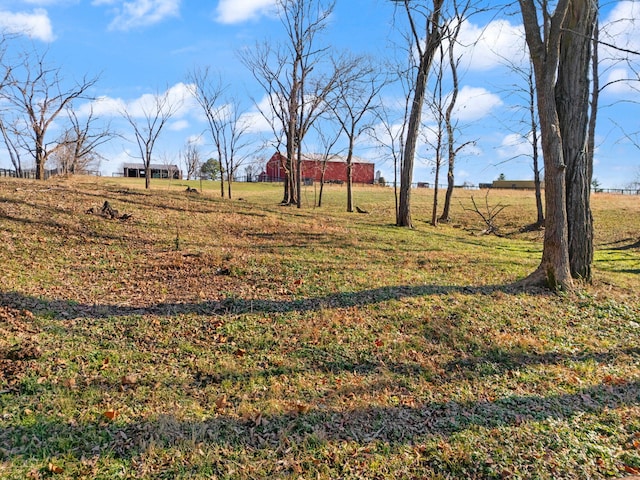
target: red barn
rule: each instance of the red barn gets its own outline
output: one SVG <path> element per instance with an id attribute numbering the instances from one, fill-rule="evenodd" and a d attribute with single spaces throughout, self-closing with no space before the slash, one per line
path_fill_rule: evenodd
<path id="1" fill-rule="evenodd" d="M 347 172 L 346 157 L 336 155 L 332 155 L 326 162 L 325 174 L 324 179 L 325 183 L 341 183 L 347 181 Z M 301 177 L 306 180 L 321 181 L 323 166 L 325 165 L 323 156 L 318 154 L 303 154 L 303 158 L 301 164 Z M 283 181 L 286 177 L 284 166 L 286 162 L 286 157 L 278 152 L 276 152 L 267 163 L 264 171 L 260 176 L 261 181 Z M 353 157 L 352 162 L 352 183 L 374 184 L 374 163 L 367 162 L 357 157 Z"/>

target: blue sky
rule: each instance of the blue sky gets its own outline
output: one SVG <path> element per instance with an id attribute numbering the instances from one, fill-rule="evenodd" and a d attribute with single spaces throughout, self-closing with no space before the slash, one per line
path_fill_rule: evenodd
<path id="1" fill-rule="evenodd" d="M 105 175 L 120 171 L 122 163 L 135 161 L 136 147 L 131 141 L 130 129 L 117 112 L 124 106 L 133 112 L 148 95 L 168 90 L 177 98 L 187 95 L 186 76 L 193 68 L 208 66 L 220 74 L 234 97 L 239 99 L 248 120 L 255 120 L 253 131 L 256 146 L 269 141 L 270 133 L 258 116 L 254 101 L 265 102 L 264 93 L 238 58 L 238 52 L 265 40 L 276 42 L 281 38 L 281 28 L 273 8 L 275 0 L 221 0 L 217 1 L 155 0 L 0 0 L 0 29 L 20 35 L 11 46 L 17 50 L 25 46 L 47 52 L 48 63 L 59 66 L 67 79 L 80 78 L 84 75 L 100 75 L 100 80 L 91 93 L 102 101 L 94 104 L 94 111 L 124 137 L 112 140 L 101 152 L 109 159 L 100 166 Z M 533 176 L 527 155 L 531 149 L 520 140 L 523 129 L 519 122 L 519 95 L 513 85 L 518 82 L 503 62 L 522 63 L 524 45 L 519 15 L 512 11 L 493 9 L 470 19 L 463 26 L 460 41 L 469 47 L 457 49 L 462 55 L 459 106 L 456 115 L 460 129 L 458 135 L 460 142 L 475 142 L 459 154 L 456 182 L 476 184 L 494 180 L 502 172 L 510 179 L 529 179 Z M 633 103 L 638 94 L 635 83 L 620 81 L 602 91 L 594 175 L 605 188 L 622 188 L 640 175 L 640 150 L 631 140 L 640 129 L 640 105 Z M 393 46 L 402 43 L 400 32 L 405 26 L 404 17 L 394 16 L 393 3 L 386 0 L 339 0 L 323 41 L 336 50 L 350 49 L 355 52 L 369 54 L 381 61 L 398 55 Z M 603 6 L 602 24 L 604 40 L 640 52 L 640 2 L 614 1 Z M 156 157 L 179 163 L 179 154 L 188 139 L 199 137 L 205 127 L 199 107 L 187 100 L 161 137 L 155 151 Z M 601 81 L 638 77 L 632 68 L 640 66 L 640 57 L 631 58 L 636 64 L 616 62 L 608 58 L 619 55 L 605 48 L 602 52 Z M 392 178 L 392 164 L 369 138 L 362 138 L 358 145 L 357 155 L 372 160 L 387 179 Z M 432 152 L 423 145 L 413 181 L 433 182 Z M 392 106 L 400 98 L 401 90 L 390 86 L 384 93 L 385 102 Z M 205 137 L 200 139 L 201 153 L 206 159 L 212 149 Z M 0 148 L 0 167 L 9 167 L 9 160 Z M 310 151 L 319 149 L 310 136 L 305 147 Z M 256 156 L 267 159 L 273 151 L 265 148 Z M 51 130 L 51 141 L 59 132 L 55 124 Z M 80 112 L 88 110 L 88 105 L 77 105 Z M 427 113 L 425 123 L 432 123 Z"/>

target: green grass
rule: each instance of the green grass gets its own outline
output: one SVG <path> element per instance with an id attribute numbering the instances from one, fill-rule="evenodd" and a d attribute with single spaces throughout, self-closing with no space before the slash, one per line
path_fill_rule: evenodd
<path id="1" fill-rule="evenodd" d="M 419 189 L 413 194 L 415 230 L 394 228 L 392 189 L 357 187 L 354 199 L 369 215 L 348 214 L 344 187 L 328 186 L 322 208 L 313 208 L 315 187 L 306 188 L 304 209 L 279 206 L 280 186 L 236 183 L 233 201 L 219 198 L 219 183 L 207 182 L 201 195 L 186 195 L 186 181 L 152 182 L 152 191 L 144 191 L 141 180 L 77 178 L 38 183 L 0 180 L 0 257 L 3 267 L 0 284 L 0 478 L 39 478 L 436 478 L 593 479 L 617 477 L 640 470 L 640 294 L 638 232 L 640 203 L 636 197 L 593 196 L 596 237 L 595 282 L 571 294 L 515 289 L 512 284 L 537 268 L 541 252 L 541 232 L 520 231 L 536 218 L 532 192 L 491 192 L 489 203 L 509 205 L 498 219 L 501 236 L 482 236 L 480 219 L 460 206 L 485 193 L 456 190 L 452 223 L 435 228 L 427 225 L 432 191 Z M 84 212 L 105 202 L 133 218 L 120 222 Z"/>

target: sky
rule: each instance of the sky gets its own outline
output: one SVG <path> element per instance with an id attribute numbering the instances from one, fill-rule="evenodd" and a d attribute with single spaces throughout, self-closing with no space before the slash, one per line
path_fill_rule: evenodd
<path id="1" fill-rule="evenodd" d="M 90 93 L 95 100 L 76 103 L 75 107 L 81 116 L 90 110 L 121 135 L 100 148 L 105 159 L 100 167 L 104 176 L 122 171 L 122 163 L 139 161 L 131 129 L 119 113 L 124 109 L 135 114 L 150 96 L 168 91 L 173 99 L 181 99 L 181 106 L 162 133 L 153 153 L 160 163 L 181 163 L 180 155 L 189 139 L 198 142 L 203 159 L 213 154 L 201 108 L 188 96 L 188 74 L 197 68 L 210 67 L 228 86 L 227 92 L 238 101 L 245 120 L 250 123 L 252 152 L 248 161 L 264 162 L 274 153 L 272 131 L 259 113 L 257 105 L 266 105 L 266 95 L 239 57 L 265 41 L 275 45 L 285 37 L 274 6 L 276 0 L 0 0 L 0 31 L 12 34 L 9 55 L 26 48 L 46 53 L 47 62 L 61 69 L 63 81 L 72 82 L 87 76 L 100 76 Z M 521 19 L 514 3 L 504 9 L 495 0 L 488 9 L 465 20 L 455 52 L 460 55 L 460 91 L 455 114 L 458 144 L 466 144 L 457 158 L 456 184 L 489 183 L 503 173 L 510 180 L 533 179 L 529 144 L 525 140 L 527 127 L 523 122 L 526 83 L 513 72 L 513 66 L 527 66 Z M 603 45 L 601 52 L 601 84 L 611 83 L 601 92 L 594 175 L 602 188 L 624 188 L 640 176 L 640 106 L 637 102 L 639 84 L 625 80 L 638 77 L 634 69 L 640 66 L 640 56 L 629 54 L 629 61 L 618 60 L 623 54 Z M 407 62 L 402 48 L 407 19 L 387 0 L 338 0 L 320 43 L 335 52 L 348 51 L 373 57 L 381 71 L 393 72 L 392 62 Z M 602 41 L 640 52 L 640 1 L 609 1 L 601 7 Z M 355 154 L 374 163 L 387 180 L 393 179 L 393 164 L 388 153 L 366 134 L 358 140 Z M 425 143 L 430 134 L 424 134 L 414 173 L 414 182 L 434 182 L 433 150 Z M 391 109 L 402 104 L 403 90 L 394 82 L 384 89 L 380 102 Z M 308 152 L 320 151 L 320 142 L 311 134 L 303 145 Z M 63 130 L 61 118 L 50 129 L 50 142 Z M 0 147 L 0 168 L 11 167 L 6 152 Z M 433 116 L 425 109 L 425 133 L 434 126 Z"/>

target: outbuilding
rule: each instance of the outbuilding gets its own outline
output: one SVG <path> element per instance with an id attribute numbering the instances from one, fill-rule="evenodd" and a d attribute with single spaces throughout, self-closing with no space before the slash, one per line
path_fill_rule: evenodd
<path id="1" fill-rule="evenodd" d="M 178 166 L 176 165 L 150 164 L 151 178 L 178 179 L 182 179 L 182 173 Z M 131 178 L 145 178 L 146 174 L 146 170 L 144 164 L 125 163 L 123 166 L 123 176 Z"/>
<path id="2" fill-rule="evenodd" d="M 337 155 L 331 155 L 328 157 L 318 154 L 303 154 L 301 165 L 301 177 L 307 183 L 314 181 L 321 181 L 324 170 L 324 183 L 343 183 L 347 181 L 347 165 L 345 156 Z M 275 182 L 282 181 L 286 178 L 286 157 L 278 152 L 276 152 L 267 163 L 264 171 L 260 176 L 261 181 Z M 352 183 L 370 184 L 374 184 L 375 164 L 364 160 L 358 157 L 352 157 Z"/>

